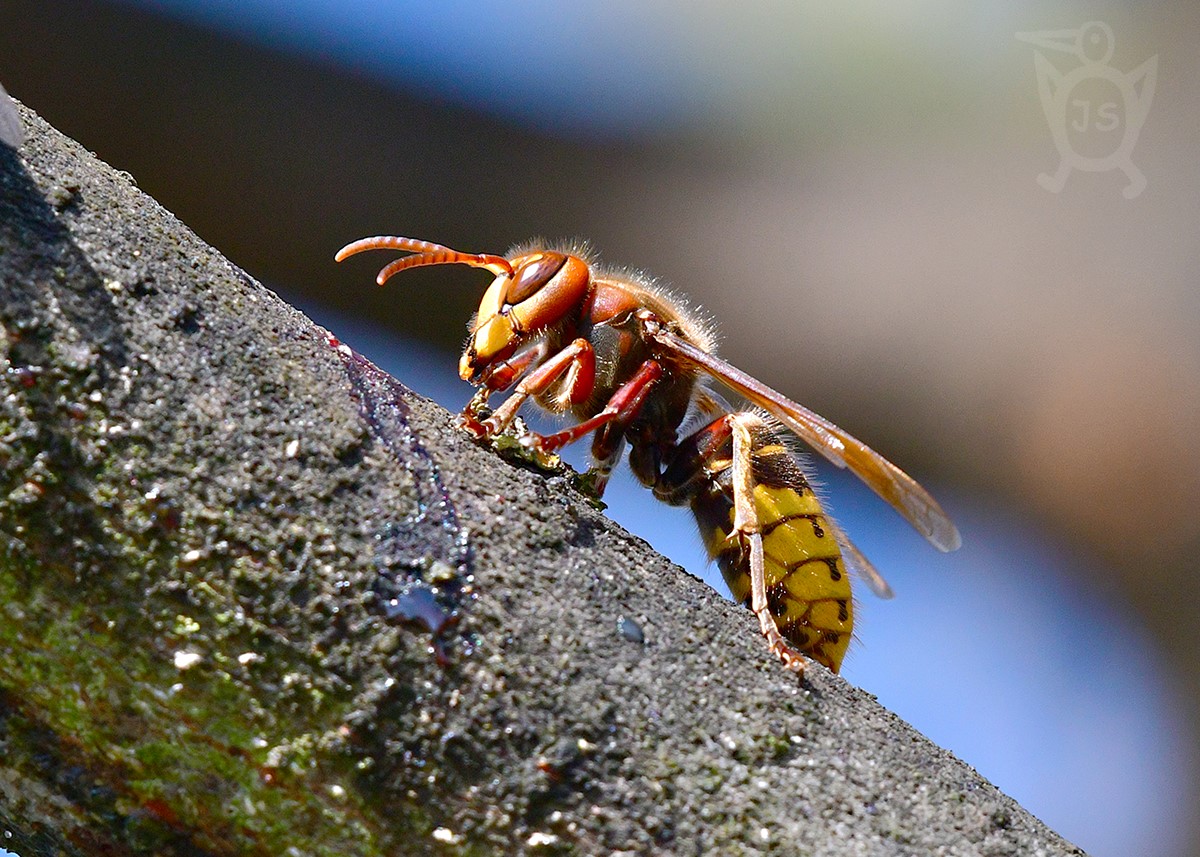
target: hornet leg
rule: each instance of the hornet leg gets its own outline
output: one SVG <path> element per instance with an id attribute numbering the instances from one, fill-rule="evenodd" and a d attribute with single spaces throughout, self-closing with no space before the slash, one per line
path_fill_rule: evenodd
<path id="1" fill-rule="evenodd" d="M 480 437 L 491 437 L 504 431 L 516 416 L 519 409 L 529 396 L 535 396 L 545 391 L 565 372 L 569 373 L 566 388 L 569 403 L 585 401 L 593 389 L 595 374 L 595 354 L 590 343 L 580 337 L 551 357 L 519 382 L 515 391 L 496 410 L 491 416 L 478 425 L 481 430 L 474 432 Z"/>
<path id="2" fill-rule="evenodd" d="M 597 498 L 602 497 L 610 478 L 611 474 L 625 447 L 625 438 L 624 433 L 627 425 L 614 420 L 597 431 L 592 447 L 592 465 L 588 472 L 591 482 L 591 487 Z"/>
<path id="3" fill-rule="evenodd" d="M 732 470 L 734 509 L 734 529 L 742 540 L 749 545 L 751 589 L 751 609 L 759 619 L 761 632 L 767 641 L 771 652 L 780 658 L 785 667 L 801 675 L 807 663 L 806 659 L 786 642 L 779 630 L 770 611 L 766 594 L 763 540 L 753 493 L 754 484 L 752 470 L 752 437 L 746 422 L 747 415 L 735 414 L 730 417 L 733 440 Z"/>
<path id="4" fill-rule="evenodd" d="M 536 447 L 542 452 L 549 453 L 611 423 L 627 424 L 636 417 L 650 389 L 663 373 L 661 365 L 655 360 L 647 359 L 632 378 L 614 392 L 606 406 L 596 415 L 574 426 L 553 434 L 542 436 L 534 434 L 522 439 L 523 444 Z"/>
<path id="5" fill-rule="evenodd" d="M 485 378 L 458 418 L 458 424 L 477 437 L 490 437 L 489 429 L 479 421 L 479 414 L 487 405 L 491 395 L 507 389 L 532 366 L 544 359 L 547 353 L 547 347 L 543 343 L 498 365 Z"/>

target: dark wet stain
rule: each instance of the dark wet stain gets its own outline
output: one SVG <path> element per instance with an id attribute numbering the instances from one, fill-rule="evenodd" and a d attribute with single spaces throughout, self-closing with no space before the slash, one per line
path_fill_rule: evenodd
<path id="1" fill-rule="evenodd" d="M 416 512 L 403 520 L 388 522 L 377 531 L 374 561 L 378 572 L 373 588 L 384 616 L 390 621 L 418 624 L 430 633 L 435 656 L 442 665 L 448 662 L 447 647 L 452 630 L 457 627 L 462 604 L 471 596 L 471 556 L 467 537 L 435 463 L 408 421 L 407 397 L 414 395 L 407 387 L 331 336 L 330 344 L 341 357 L 361 413 L 375 439 L 382 443 L 413 477 L 418 503 Z M 473 647 L 469 638 L 460 635 L 462 649 L 469 654 Z"/>
<path id="2" fill-rule="evenodd" d="M 431 632 L 437 633 L 446 625 L 448 620 L 437 600 L 437 593 L 431 586 L 417 583 L 411 586 L 404 592 L 384 604 L 385 615 L 390 619 L 400 618 L 409 621 L 417 621 L 426 625 Z"/>
<path id="3" fill-rule="evenodd" d="M 645 636 L 642 627 L 635 621 L 626 617 L 620 617 L 617 622 L 617 630 L 620 635 L 627 640 L 634 643 L 641 644 L 645 642 Z"/>
<path id="4" fill-rule="evenodd" d="M 430 632 L 436 658 L 443 667 L 449 663 L 444 641 L 446 632 L 457 624 L 459 617 L 457 609 L 448 610 L 443 597 L 436 588 L 422 581 L 410 581 L 402 587 L 396 596 L 383 601 L 384 614 L 389 620 L 416 623 L 421 625 Z"/>

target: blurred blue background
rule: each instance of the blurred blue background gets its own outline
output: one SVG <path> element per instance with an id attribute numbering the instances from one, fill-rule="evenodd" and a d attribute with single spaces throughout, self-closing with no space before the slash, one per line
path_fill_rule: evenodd
<path id="1" fill-rule="evenodd" d="M 589 237 L 608 261 L 646 268 L 694 297 L 720 321 L 724 356 L 859 435 L 930 487 L 960 525 L 964 549 L 940 556 L 855 480 L 822 469 L 831 508 L 898 592 L 889 603 L 862 594 L 857 636 L 843 674 L 978 770 L 1064 836 L 1097 856 L 1197 854 L 1200 591 L 1195 560 L 1200 541 L 1200 309 L 1195 236 L 1200 229 L 1200 168 L 1194 154 L 1200 102 L 1200 9 L 1185 3 L 692 3 L 460 4 L 404 2 L 6 2 L 0 6 L 0 80 L 17 97 L 120 168 L 231 258 L 411 386 L 457 411 L 471 391 L 456 378 L 454 350 L 486 277 L 460 268 L 415 271 L 381 291 L 370 283 L 378 259 L 332 265 L 333 250 L 357 236 L 391 231 L 489 253 L 536 234 Z M 1121 171 L 1073 172 L 1060 194 L 1036 183 L 1060 163 L 1034 76 L 1037 52 L 1067 75 L 1082 60 L 1016 39 L 1017 32 L 1073 29 L 1099 19 L 1116 37 L 1110 67 L 1124 74 L 1157 56 L 1156 86 L 1131 159 L 1148 177 L 1145 192 L 1126 200 Z M 685 511 L 667 508 L 621 477 L 608 495 L 611 516 L 723 592 Z M 1071 109 L 1121 98 L 1095 76 L 1072 91 Z M 1116 140 L 1097 126 L 1074 131 L 1073 151 L 1100 154 Z"/>

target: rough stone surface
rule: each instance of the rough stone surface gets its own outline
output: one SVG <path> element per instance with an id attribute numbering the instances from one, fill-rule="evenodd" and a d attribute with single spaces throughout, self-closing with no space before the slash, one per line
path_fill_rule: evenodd
<path id="1" fill-rule="evenodd" d="M 771 659 L 748 612 L 724 600 L 605 518 L 566 479 L 513 465 L 455 432 L 450 416 L 330 342 L 326 333 L 219 255 L 117 173 L 19 107 L 27 138 L 19 153 L 0 145 L 0 828 L 15 834 L 3 844 L 23 854 L 435 854 L 550 853 L 1063 855 L 1080 853 L 979 776 L 855 688 L 818 667 L 800 681 Z"/>

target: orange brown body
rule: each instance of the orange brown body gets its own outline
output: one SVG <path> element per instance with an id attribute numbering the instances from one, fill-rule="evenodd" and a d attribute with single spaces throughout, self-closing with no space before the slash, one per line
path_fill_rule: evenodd
<path id="1" fill-rule="evenodd" d="M 592 433 L 593 484 L 599 494 L 627 444 L 632 472 L 662 500 L 691 507 L 711 556 L 716 558 L 735 597 L 753 610 L 771 649 L 788 667 L 801 672 L 807 655 L 837 672 L 852 633 L 852 605 L 846 561 L 881 595 L 889 592 L 881 577 L 822 510 L 802 469 L 783 441 L 784 431 L 794 433 L 836 465 L 850 468 L 941 550 L 957 548 L 959 535 L 940 507 L 915 481 L 851 435 L 718 358 L 711 330 L 684 302 L 641 275 L 603 270 L 581 247 L 523 247 L 503 256 L 464 253 L 429 242 L 397 237 L 375 237 L 353 242 L 338 253 L 339 260 L 366 250 L 389 249 L 410 253 L 379 271 L 380 285 L 404 268 L 437 264 L 464 264 L 489 270 L 494 276 L 473 319 L 459 367 L 460 377 L 479 388 L 462 413 L 464 428 L 487 439 L 507 430 L 528 398 L 551 412 L 571 414 L 577 423 L 551 435 L 526 434 L 520 442 L 545 454 Z M 715 381 L 767 412 L 732 409 L 713 386 Z M 485 418 L 490 396 L 508 390 L 510 395 Z"/>

